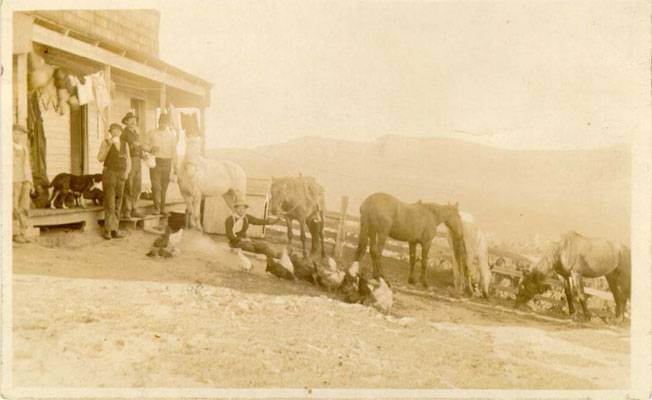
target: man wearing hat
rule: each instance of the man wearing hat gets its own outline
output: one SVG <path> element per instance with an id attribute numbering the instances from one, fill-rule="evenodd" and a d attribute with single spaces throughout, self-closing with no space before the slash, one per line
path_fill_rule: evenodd
<path id="1" fill-rule="evenodd" d="M 171 170 L 174 169 L 175 176 L 177 172 L 176 159 L 177 161 L 177 136 L 170 126 L 170 119 L 168 113 L 162 113 L 159 117 L 158 128 L 147 132 L 144 138 L 143 149 L 155 156 L 156 166 L 150 169 L 150 176 L 155 214 L 165 214 L 166 196 L 169 183 Z"/>
<path id="2" fill-rule="evenodd" d="M 125 186 L 122 208 L 122 216 L 128 218 L 130 217 L 141 218 L 145 215 L 137 209 L 137 202 L 139 198 L 141 190 L 141 163 L 142 151 L 139 132 L 137 127 L 138 121 L 138 117 L 134 113 L 130 111 L 123 117 L 122 122 L 125 126 L 121 138 L 128 144 L 131 160 L 131 168 Z"/>
<path id="3" fill-rule="evenodd" d="M 230 248 L 239 248 L 245 251 L 257 253 L 278 258 L 279 256 L 265 243 L 247 238 L 247 231 L 249 224 L 256 225 L 271 225 L 277 222 L 270 219 L 260 219 L 245 213 L 250 206 L 243 201 L 237 201 L 234 205 L 234 213 L 226 219 L 225 224 L 226 232 L 229 242 Z"/>
<path id="4" fill-rule="evenodd" d="M 25 243 L 29 241 L 25 236 L 25 231 L 29 228 L 28 211 L 31 201 L 30 195 L 33 190 L 33 181 L 27 135 L 27 130 L 23 127 L 19 125 L 13 125 L 13 218 L 14 222 L 13 241 L 17 243 Z"/>
<path id="5" fill-rule="evenodd" d="M 121 238 L 125 236 L 119 230 L 119 219 L 123 198 L 125 183 L 130 171 L 132 162 L 129 147 L 124 139 L 122 139 L 122 127 L 118 124 L 114 123 L 109 126 L 109 136 L 102 141 L 98 154 L 98 160 L 104 165 L 102 182 L 103 192 L 103 203 L 105 215 L 104 224 L 104 232 L 103 237 L 108 240 L 115 238 Z"/>

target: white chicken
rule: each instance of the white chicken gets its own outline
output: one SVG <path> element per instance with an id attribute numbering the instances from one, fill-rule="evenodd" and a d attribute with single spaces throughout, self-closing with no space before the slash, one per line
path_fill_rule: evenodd
<path id="1" fill-rule="evenodd" d="M 238 251 L 239 265 L 242 270 L 248 272 L 252 270 L 253 266 L 253 265 L 250 259 L 244 255 L 240 249 L 238 249 Z"/>
<path id="2" fill-rule="evenodd" d="M 348 274 L 352 277 L 356 278 L 359 274 L 359 263 L 360 262 L 356 261 L 352 263 L 348 270 Z"/>
<path id="3" fill-rule="evenodd" d="M 317 271 L 318 279 L 319 283 L 325 287 L 330 291 L 337 289 L 341 285 L 344 280 L 346 274 L 344 270 L 339 270 L 333 259 L 329 257 L 325 266 L 323 262 L 315 262 L 315 267 Z"/>
<path id="4" fill-rule="evenodd" d="M 383 313 L 390 313 L 393 302 L 393 294 L 383 278 L 379 278 L 378 280 L 374 279 L 368 282 L 367 285 L 372 294 L 365 300 L 365 304 L 369 304 L 378 310 Z"/>
<path id="5" fill-rule="evenodd" d="M 280 264 L 289 272 L 293 274 L 294 274 L 294 267 L 288 254 L 287 248 L 283 247 L 281 257 L 279 261 Z"/>

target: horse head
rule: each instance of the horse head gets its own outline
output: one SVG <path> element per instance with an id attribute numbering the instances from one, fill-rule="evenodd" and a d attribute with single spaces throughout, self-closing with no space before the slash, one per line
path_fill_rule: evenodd
<path id="1" fill-rule="evenodd" d="M 532 271 L 524 272 L 519 282 L 515 302 L 515 309 L 521 305 L 526 303 L 536 295 L 543 293 L 551 289 L 551 286 L 545 282 L 546 274 L 534 268 Z"/>

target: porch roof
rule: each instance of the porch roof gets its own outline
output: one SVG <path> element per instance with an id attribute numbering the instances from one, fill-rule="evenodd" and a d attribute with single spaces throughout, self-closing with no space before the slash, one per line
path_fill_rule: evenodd
<path id="1" fill-rule="evenodd" d="M 68 52 L 102 64 L 109 65 L 113 68 L 127 72 L 146 79 L 155 81 L 180 90 L 203 97 L 205 106 L 209 104 L 211 83 L 203 79 L 183 71 L 157 58 L 144 54 L 137 54 L 132 51 L 121 50 L 108 43 L 102 43 L 79 32 L 72 33 L 68 30 L 39 17 L 34 17 L 34 23 L 32 27 L 32 38 L 33 42 Z"/>

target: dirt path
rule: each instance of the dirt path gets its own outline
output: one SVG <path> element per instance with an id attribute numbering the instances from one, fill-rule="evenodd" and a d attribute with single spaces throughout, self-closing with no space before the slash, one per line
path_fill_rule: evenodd
<path id="1" fill-rule="evenodd" d="M 106 242 L 91 234 L 54 234 L 40 239 L 39 243 L 14 247 L 14 384 L 34 386 L 149 387 L 253 387 L 486 388 L 624 388 L 629 382 L 629 338 L 627 330 L 601 329 L 545 322 L 467 304 L 443 301 L 396 292 L 393 314 L 386 317 L 364 306 L 345 304 L 312 286 L 281 281 L 264 273 L 264 264 L 256 260 L 253 273 L 238 272 L 237 259 L 222 243 L 194 234 L 183 237 L 182 254 L 173 260 L 149 259 L 144 255 L 154 237 L 136 232 L 126 240 Z"/>

